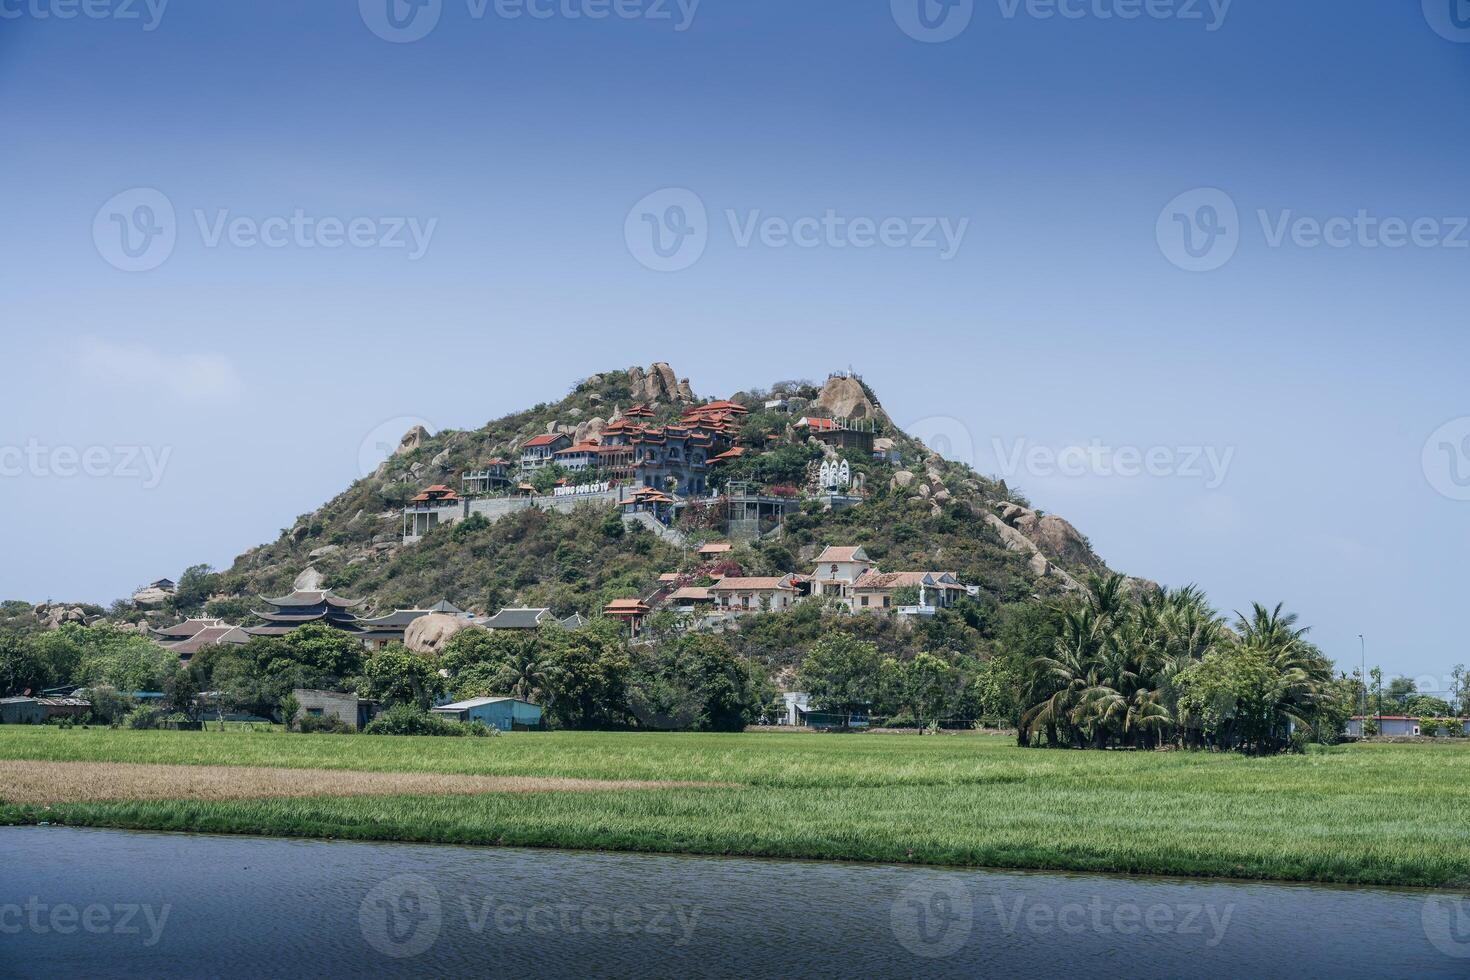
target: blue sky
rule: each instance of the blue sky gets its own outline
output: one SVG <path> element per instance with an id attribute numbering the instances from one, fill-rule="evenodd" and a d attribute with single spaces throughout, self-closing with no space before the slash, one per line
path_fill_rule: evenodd
<path id="1" fill-rule="evenodd" d="M 1200 583 L 1224 610 L 1284 599 L 1334 658 L 1356 662 L 1359 632 L 1388 671 L 1438 678 L 1469 657 L 1453 614 L 1465 591 L 1470 468 L 1467 191 L 1470 4 L 1412 3 L 977 0 L 917 17 L 916 0 L 618 0 L 441 0 L 417 11 L 398 0 L 392 28 L 385 0 L 319 3 L 100 0 L 71 19 L 66 0 L 0 0 L 1 321 L 10 344 L 0 436 L 0 503 L 10 515 L 0 596 L 108 600 L 199 560 L 223 566 L 357 477 L 361 447 L 410 418 L 461 429 L 555 396 L 594 370 L 667 359 L 705 395 L 853 366 L 875 386 L 890 413 L 1075 523 L 1114 567 L 1170 584 Z M 93 453 L 88 473 L 69 474 L 67 450 Z"/>

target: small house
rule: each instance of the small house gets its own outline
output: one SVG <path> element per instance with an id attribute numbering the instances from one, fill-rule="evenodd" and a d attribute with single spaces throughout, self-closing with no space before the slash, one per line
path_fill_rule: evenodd
<path id="1" fill-rule="evenodd" d="M 719 580 L 711 589 L 719 612 L 734 614 L 767 611 L 783 611 L 795 603 L 798 593 L 794 575 L 776 577 L 726 577 Z"/>
<path id="2" fill-rule="evenodd" d="M 862 547 L 838 546 L 827 546 L 817 558 L 815 566 L 810 576 L 815 596 L 828 596 L 846 600 L 849 596 L 852 585 L 875 567 L 875 563 L 870 559 Z"/>
<path id="3" fill-rule="evenodd" d="M 636 598 L 623 598 L 611 600 L 603 609 L 603 616 L 620 620 L 629 627 L 632 634 L 636 635 L 644 618 L 650 614 L 651 610 L 650 606 L 643 600 Z"/>
<path id="4" fill-rule="evenodd" d="M 292 694 L 299 706 L 296 715 L 289 721 L 292 725 L 304 717 L 322 718 L 327 717 L 336 718 L 353 731 L 360 731 L 377 714 L 378 703 L 358 697 L 355 693 L 326 691 L 306 689 L 293 689 Z"/>
<path id="5" fill-rule="evenodd" d="M 539 730 L 542 726 L 542 708 L 534 703 L 513 697 L 480 697 L 431 708 L 431 713 L 442 718 L 466 723 L 477 722 L 501 731 L 520 731 Z"/>
<path id="6" fill-rule="evenodd" d="M 20 696 L 0 698 L 0 724 L 43 724 L 55 717 L 69 717 L 78 718 L 87 714 L 92 706 L 86 699 L 71 697 L 43 697 Z"/>

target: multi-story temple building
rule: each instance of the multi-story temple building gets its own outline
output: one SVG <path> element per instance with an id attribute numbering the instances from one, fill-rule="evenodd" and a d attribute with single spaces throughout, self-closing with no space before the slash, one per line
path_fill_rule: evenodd
<path id="1" fill-rule="evenodd" d="M 359 637 L 364 634 L 364 626 L 352 610 L 361 604 L 361 600 L 350 600 L 337 596 L 329 590 L 305 591 L 298 590 L 279 598 L 260 597 L 273 608 L 269 611 L 254 614 L 264 621 L 263 625 L 243 628 L 245 633 L 252 636 L 282 636 L 307 623 L 320 623 Z"/>
<path id="2" fill-rule="evenodd" d="M 481 494 L 499 492 L 509 489 L 512 483 L 509 461 L 499 458 L 481 463 L 478 467 L 465 471 L 462 477 L 462 489 L 465 494 Z"/>

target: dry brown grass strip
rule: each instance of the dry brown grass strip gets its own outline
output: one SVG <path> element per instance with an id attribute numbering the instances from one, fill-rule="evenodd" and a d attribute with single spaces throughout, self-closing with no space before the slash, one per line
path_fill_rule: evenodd
<path id="1" fill-rule="evenodd" d="M 711 783 L 579 779 L 552 777 L 451 775 L 336 770 L 155 764 L 0 760 L 0 801 L 15 804 L 41 804 L 141 800 L 227 800 L 334 796 L 471 795 L 494 793 L 575 792 L 706 787 L 722 785 Z"/>

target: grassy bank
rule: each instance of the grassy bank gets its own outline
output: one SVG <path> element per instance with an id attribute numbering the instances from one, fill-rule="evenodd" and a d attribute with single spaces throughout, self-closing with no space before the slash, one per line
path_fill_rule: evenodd
<path id="1" fill-rule="evenodd" d="M 514 795 L 80 803 L 44 807 L 0 804 L 0 820 L 140 828 L 464 843 L 573 847 L 1414 885 L 1435 885 L 1470 873 L 1470 745 L 1359 745 L 1299 756 L 1262 759 L 1190 753 L 1112 753 L 1024 750 L 997 738 L 770 735 L 523 734 L 478 740 L 309 736 L 241 732 L 207 733 L 0 728 L 0 758 L 238 766 L 735 783 L 737 787 Z"/>

